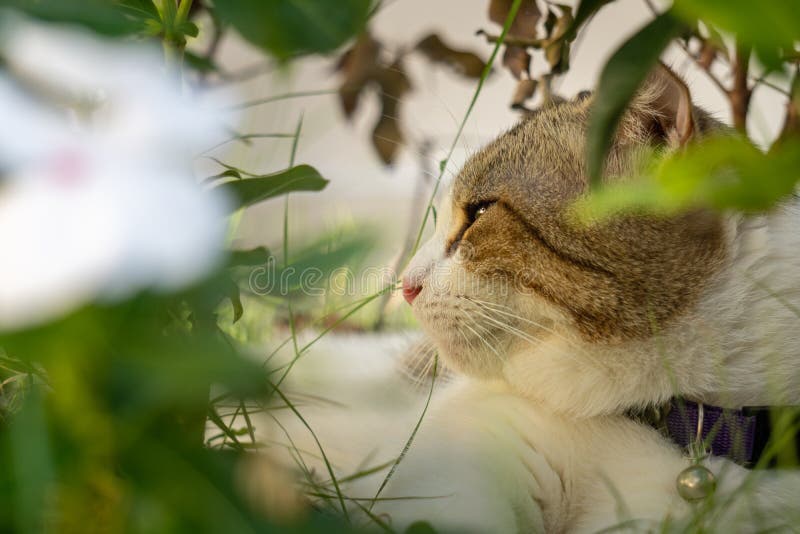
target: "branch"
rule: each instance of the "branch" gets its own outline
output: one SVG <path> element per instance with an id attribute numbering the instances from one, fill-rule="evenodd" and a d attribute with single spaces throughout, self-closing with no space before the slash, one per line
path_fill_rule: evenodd
<path id="1" fill-rule="evenodd" d="M 734 125 L 736 129 L 742 132 L 746 132 L 746 119 L 752 91 L 748 86 L 748 73 L 750 54 L 750 49 L 737 43 L 734 61 L 732 66 L 734 75 L 733 86 L 729 94 Z"/>

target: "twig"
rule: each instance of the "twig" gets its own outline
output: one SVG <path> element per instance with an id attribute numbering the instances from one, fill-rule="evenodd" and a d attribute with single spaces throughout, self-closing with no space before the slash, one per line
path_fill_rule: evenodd
<path id="1" fill-rule="evenodd" d="M 690 51 L 686 44 L 676 38 L 675 42 L 692 61 L 707 74 L 709 78 L 726 98 L 729 98 L 729 91 L 724 85 L 711 71 L 711 65 L 709 64 L 702 63 L 699 58 Z M 643 0 L 653 15 L 657 17 L 661 13 L 651 0 Z M 702 41 L 705 41 L 697 35 L 696 37 Z"/>
<path id="2" fill-rule="evenodd" d="M 763 85 L 775 91 L 780 93 L 785 96 L 789 97 L 793 94 L 791 92 L 770 82 L 766 78 L 766 74 L 758 77 L 750 77 L 750 80 L 754 83 L 753 89 L 758 85 Z"/>
<path id="3" fill-rule="evenodd" d="M 693 54 L 685 44 L 679 40 L 675 40 L 677 44 L 692 61 L 700 68 L 705 71 L 708 77 L 726 98 L 729 98 L 729 91 L 722 82 L 711 70 L 711 64 L 705 65 L 707 64 L 701 62 L 699 58 Z"/>
<path id="4" fill-rule="evenodd" d="M 750 55 L 750 51 L 748 47 L 737 44 L 733 67 L 734 80 L 732 88 L 729 95 L 735 128 L 742 132 L 746 132 L 746 118 L 752 91 L 748 86 L 748 72 Z"/>

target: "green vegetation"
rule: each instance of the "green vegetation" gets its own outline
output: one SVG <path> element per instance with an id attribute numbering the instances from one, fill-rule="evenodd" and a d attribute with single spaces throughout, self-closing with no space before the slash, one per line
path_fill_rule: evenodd
<path id="1" fill-rule="evenodd" d="M 395 284 L 360 289 L 360 300 L 344 295 L 309 296 L 299 274 L 313 268 L 321 275 L 311 286 L 323 289 L 337 267 L 364 268 L 374 236 L 350 229 L 300 247 L 291 242 L 286 221 L 282 250 L 227 250 L 225 263 L 187 288 L 171 291 L 142 291 L 128 297 L 90 302 L 51 321 L 0 332 L 0 530 L 6 532 L 356 532 L 347 500 L 321 445 L 317 443 L 328 469 L 323 483 L 298 461 L 306 494 L 314 503 L 287 517 L 272 515 L 242 490 L 238 474 L 252 464 L 252 451 L 265 445 L 256 441 L 249 414 L 283 405 L 304 422 L 301 409 L 280 388 L 295 363 L 325 334 L 343 324 L 364 330 L 381 320 L 381 296 L 395 289 Z M 800 11 L 796 2 L 728 0 L 677 0 L 669 10 L 656 16 L 611 57 L 602 74 L 588 140 L 587 168 L 598 179 L 615 129 L 626 106 L 666 46 L 677 40 L 712 77 L 711 64 L 720 61 L 732 71 L 732 85 L 724 88 L 738 129 L 743 132 L 753 87 L 764 82 L 784 87 L 788 98 L 785 125 L 778 141 L 764 153 L 739 136 L 708 140 L 669 155 L 653 154 L 646 175 L 611 187 L 599 186 L 577 207 L 592 220 L 632 208 L 667 213 L 700 206 L 721 210 L 765 211 L 793 192 L 800 175 L 800 79 L 797 75 Z M 161 41 L 166 64 L 185 78 L 227 73 L 214 54 L 220 33 L 231 30 L 283 64 L 307 54 L 331 54 L 366 32 L 370 18 L 382 6 L 367 0 L 217 0 L 213 2 L 162 0 L 0 0 L 0 6 L 46 22 L 68 22 L 112 38 Z M 553 71 L 540 81 L 540 92 L 568 69 L 570 44 L 606 1 L 582 0 L 574 14 L 565 5 L 548 12 L 547 39 L 536 39 L 513 25 L 523 0 L 515 0 L 493 12 L 504 28 L 498 36 L 486 36 L 494 44 L 489 60 L 470 74 L 477 86 L 448 154 L 449 159 L 498 52 L 514 47 L 526 57 L 530 48 L 546 50 Z M 295 149 L 285 171 L 261 177 L 226 163 L 204 184 L 229 192 L 233 211 L 295 192 L 315 192 L 326 188 L 325 170 L 294 162 Z M 268 340 L 275 346 L 293 346 L 293 361 L 272 370 L 246 356 L 244 346 Z M 185 51 L 186 42 L 199 34 L 198 17 L 208 18 L 212 45 L 205 56 Z M 426 203 L 423 222 L 406 253 L 417 249 L 426 224 L 435 218 L 432 195 Z M 285 286 L 266 285 L 254 292 L 253 270 L 267 266 L 265 281 L 285 280 Z M 312 325 L 320 335 L 302 347 L 298 342 L 298 329 Z M 467 57 L 446 48 L 436 60 L 452 66 Z M 321 93 L 310 91 L 269 97 L 240 107 Z M 296 150 L 302 127 L 291 133 L 261 136 L 292 138 Z M 404 83 L 379 78 L 381 92 Z M 517 77 L 528 68 L 503 62 Z M 408 316 L 395 318 L 388 324 L 407 325 Z M 354 502 L 368 517 L 371 504 Z M 445 171 L 446 159 L 436 180 L 436 189 Z M 378 525 L 391 530 L 379 517 L 371 517 Z M 416 525 L 413 532 L 426 532 L 426 525 Z"/>

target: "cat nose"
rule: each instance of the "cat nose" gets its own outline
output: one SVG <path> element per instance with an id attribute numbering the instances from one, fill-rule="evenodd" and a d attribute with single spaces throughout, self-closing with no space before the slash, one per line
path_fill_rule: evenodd
<path id="1" fill-rule="evenodd" d="M 402 291 L 404 299 L 408 302 L 409 305 L 412 304 L 416 297 L 418 296 L 422 289 L 422 285 L 413 285 L 407 278 L 403 278 Z"/>

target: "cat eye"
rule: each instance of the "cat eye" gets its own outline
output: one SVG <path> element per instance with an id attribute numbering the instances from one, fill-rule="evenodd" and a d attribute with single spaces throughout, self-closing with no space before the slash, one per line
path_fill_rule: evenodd
<path id="1" fill-rule="evenodd" d="M 488 201 L 472 204 L 467 208 L 467 216 L 469 224 L 474 223 L 481 215 L 485 214 L 488 209 L 495 201 Z"/>

